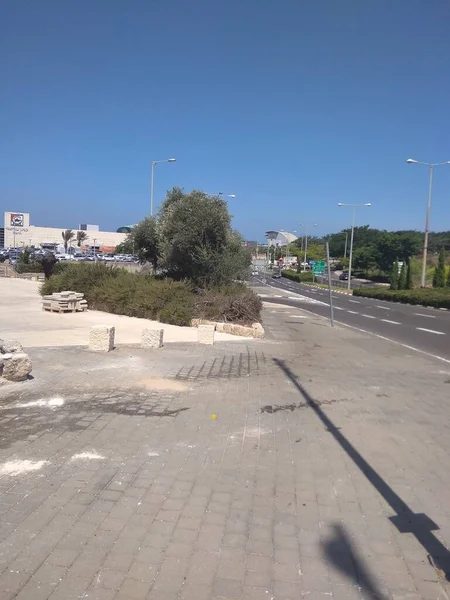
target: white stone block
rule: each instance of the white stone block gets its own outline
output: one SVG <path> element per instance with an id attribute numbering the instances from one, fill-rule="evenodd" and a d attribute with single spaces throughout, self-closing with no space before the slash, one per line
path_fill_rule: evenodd
<path id="1" fill-rule="evenodd" d="M 97 352 L 108 352 L 114 349 L 114 345 L 115 327 L 111 326 L 93 326 L 90 330 L 89 350 Z"/>
<path id="2" fill-rule="evenodd" d="M 161 348 L 163 345 L 163 337 L 164 329 L 155 329 L 147 328 L 142 331 L 141 346 L 143 348 Z"/>
<path id="3" fill-rule="evenodd" d="M 198 329 L 198 343 L 202 344 L 213 345 L 214 343 L 214 338 L 215 326 L 213 325 L 199 324 Z"/>

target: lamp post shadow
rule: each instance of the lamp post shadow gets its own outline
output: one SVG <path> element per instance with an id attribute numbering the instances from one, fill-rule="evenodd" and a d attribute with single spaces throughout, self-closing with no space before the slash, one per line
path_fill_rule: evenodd
<path id="1" fill-rule="evenodd" d="M 432 532 L 439 530 L 439 526 L 432 521 L 425 513 L 414 513 L 411 509 L 366 460 L 325 413 L 312 397 L 287 365 L 285 361 L 274 358 L 274 362 L 292 383 L 309 406 L 342 448 L 378 492 L 396 513 L 390 520 L 400 533 L 412 533 L 425 550 L 430 564 L 450 582 L 450 552 Z"/>

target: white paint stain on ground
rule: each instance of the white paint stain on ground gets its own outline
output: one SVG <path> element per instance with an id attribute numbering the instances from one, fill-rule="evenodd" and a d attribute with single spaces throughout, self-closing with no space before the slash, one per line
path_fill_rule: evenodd
<path id="1" fill-rule="evenodd" d="M 76 454 L 71 457 L 71 461 L 78 460 L 101 460 L 105 459 L 105 457 L 94 451 L 95 452 L 85 452 Z"/>
<path id="2" fill-rule="evenodd" d="M 63 398 L 59 397 L 53 397 L 55 398 L 37 400 L 24 403 L 19 403 L 14 406 L 16 408 L 42 407 L 49 408 L 53 409 L 64 405 L 65 402 Z"/>
<path id="3" fill-rule="evenodd" d="M 40 461 L 20 460 L 13 460 L 5 463 L 0 466 L 0 476 L 8 475 L 11 476 L 16 476 L 39 470 L 46 464 L 49 462 L 45 460 Z"/>

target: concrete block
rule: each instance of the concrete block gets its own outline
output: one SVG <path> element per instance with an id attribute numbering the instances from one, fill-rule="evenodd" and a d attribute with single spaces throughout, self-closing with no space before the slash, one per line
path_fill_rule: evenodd
<path id="1" fill-rule="evenodd" d="M 143 348 L 161 348 L 163 345 L 163 337 L 164 329 L 155 329 L 147 328 L 142 331 L 141 346 Z"/>
<path id="2" fill-rule="evenodd" d="M 90 328 L 89 350 L 96 352 L 108 352 L 114 349 L 114 345 L 115 327 L 111 326 L 94 326 Z"/>
<path id="3" fill-rule="evenodd" d="M 215 326 L 213 325 L 199 324 L 198 329 L 198 343 L 202 344 L 213 345 L 214 343 L 214 338 Z"/>

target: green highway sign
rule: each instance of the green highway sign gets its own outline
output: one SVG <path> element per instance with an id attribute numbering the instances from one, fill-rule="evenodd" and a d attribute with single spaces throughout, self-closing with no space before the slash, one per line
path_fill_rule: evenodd
<path id="1" fill-rule="evenodd" d="M 325 261 L 314 261 L 313 266 L 313 274 L 316 275 L 322 275 L 325 273 L 325 269 L 326 263 Z"/>

